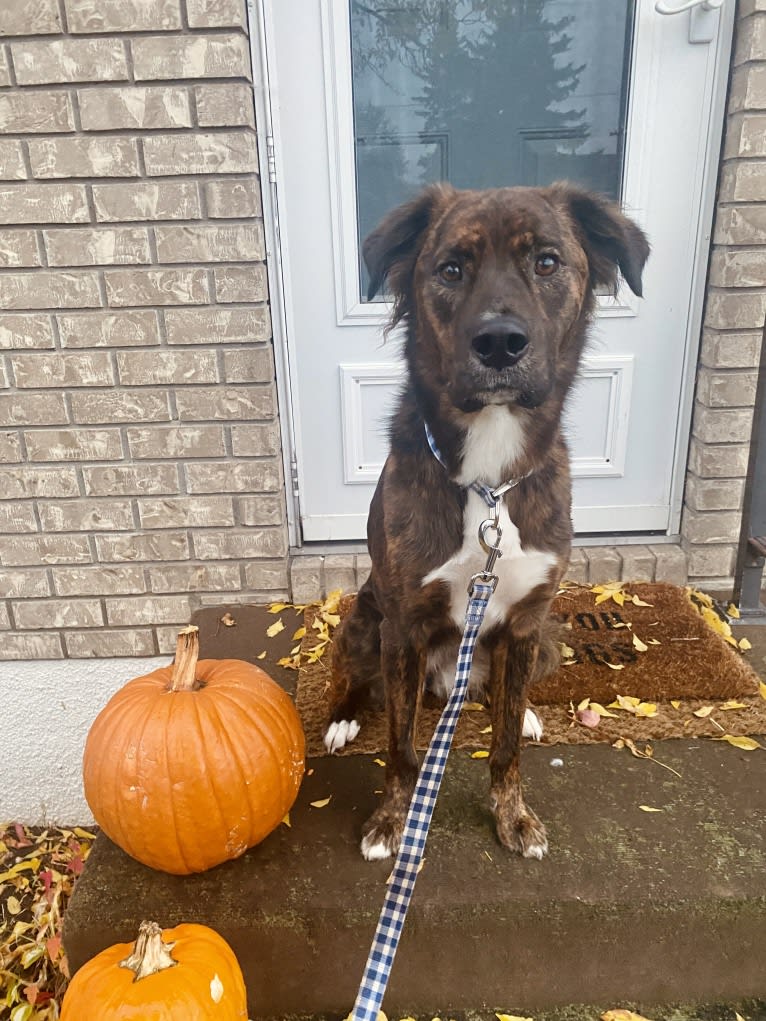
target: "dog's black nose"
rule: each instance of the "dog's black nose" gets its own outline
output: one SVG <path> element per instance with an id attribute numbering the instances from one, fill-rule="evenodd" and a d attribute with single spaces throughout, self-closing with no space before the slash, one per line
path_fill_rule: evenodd
<path id="1" fill-rule="evenodd" d="M 473 350 L 483 365 L 498 370 L 509 368 L 517 363 L 528 346 L 529 341 L 523 325 L 516 319 L 506 316 L 500 316 L 484 323 L 472 339 L 471 344 Z"/>

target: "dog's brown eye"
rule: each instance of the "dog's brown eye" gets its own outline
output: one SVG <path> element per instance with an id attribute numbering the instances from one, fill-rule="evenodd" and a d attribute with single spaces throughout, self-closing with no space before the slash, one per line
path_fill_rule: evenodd
<path id="1" fill-rule="evenodd" d="M 438 269 L 438 273 L 441 279 L 447 283 L 454 283 L 462 279 L 462 269 L 458 263 L 453 261 L 449 261 L 441 265 Z"/>
<path id="2" fill-rule="evenodd" d="M 546 253 L 537 257 L 535 264 L 535 271 L 538 275 L 545 276 L 550 276 L 559 268 L 560 262 L 557 256 L 551 253 Z"/>

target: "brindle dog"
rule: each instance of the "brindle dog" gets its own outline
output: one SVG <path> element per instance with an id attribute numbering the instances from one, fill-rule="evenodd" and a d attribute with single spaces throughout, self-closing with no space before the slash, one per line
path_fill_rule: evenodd
<path id="1" fill-rule="evenodd" d="M 335 703 L 325 741 L 332 752 L 357 736 L 359 711 L 382 678 L 389 719 L 385 795 L 363 830 L 362 851 L 369 860 L 396 853 L 419 766 L 413 744 L 416 713 L 426 686 L 443 696 L 451 690 L 470 577 L 484 567 L 486 556 L 478 543 L 478 526 L 489 512 L 470 484 L 477 479 L 493 488 L 512 478 L 522 480 L 503 497 L 501 556 L 495 568 L 499 581 L 488 607 L 471 673 L 472 697 L 488 697 L 492 727 L 490 756 L 491 798 L 500 843 L 524 856 L 541 858 L 548 850 L 544 826 L 523 800 L 519 768 L 521 731 L 540 736 L 539 721 L 525 706 L 529 684 L 557 666 L 557 647 L 545 633 L 549 608 L 569 559 L 571 539 L 569 464 L 561 426 L 562 408 L 578 369 L 597 286 L 615 288 L 618 268 L 635 295 L 641 295 L 641 273 L 650 250 L 643 232 L 607 200 L 564 183 L 549 187 L 464 191 L 437 184 L 388 215 L 364 243 L 372 297 L 386 279 L 394 298 L 392 325 L 404 321 L 409 376 L 391 425 L 391 449 L 371 504 L 368 525 L 371 572 L 337 638 L 333 664 Z M 430 450 L 425 425 L 429 426 L 443 463 Z"/>

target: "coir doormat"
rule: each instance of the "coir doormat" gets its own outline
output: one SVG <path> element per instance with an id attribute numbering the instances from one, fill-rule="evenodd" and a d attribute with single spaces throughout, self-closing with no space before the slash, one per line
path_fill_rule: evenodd
<path id="1" fill-rule="evenodd" d="M 624 583 L 601 586 L 564 586 L 553 603 L 553 613 L 561 628 L 562 663 L 557 672 L 534 686 L 528 695 L 544 726 L 543 743 L 591 743 L 627 737 L 635 741 L 673 737 L 740 735 L 766 733 L 766 700 L 759 694 L 759 679 L 732 637 L 727 621 L 707 596 L 665 583 Z M 302 647 L 296 701 L 306 731 L 308 755 L 325 754 L 322 738 L 332 700 L 331 647 L 314 663 L 306 663 L 321 634 L 312 625 L 314 611 L 309 607 Z M 490 741 L 489 714 L 481 704 L 469 703 L 462 713 L 454 741 L 457 746 L 487 748 Z M 361 732 L 340 754 L 384 752 L 387 739 L 383 709 L 370 709 L 360 718 Z M 427 703 L 419 715 L 416 745 L 425 749 L 442 709 Z M 340 623 L 352 605 L 353 597 L 344 597 L 339 606 Z"/>

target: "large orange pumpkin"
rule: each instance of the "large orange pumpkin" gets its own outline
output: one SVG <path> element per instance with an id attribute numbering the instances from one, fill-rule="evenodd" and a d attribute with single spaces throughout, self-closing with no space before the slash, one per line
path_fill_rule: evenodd
<path id="1" fill-rule="evenodd" d="M 184 924 L 163 931 L 156 922 L 142 922 L 135 944 L 122 943 L 111 946 L 92 959 L 76 972 L 66 992 L 62 1008 L 61 1021 L 240 1021 L 248 1016 L 244 981 L 235 955 L 224 939 L 213 930 L 203 925 Z"/>
<path id="2" fill-rule="evenodd" d="M 298 714 L 290 697 L 259 667 L 239 660 L 197 660 L 199 644 L 196 626 L 181 631 L 174 664 L 130 681 L 114 695 L 95 720 L 86 742 L 83 765 L 85 795 L 98 825 L 121 848 L 146 865 L 175 874 L 199 872 L 236 857 L 265 838 L 281 821 L 295 801 L 304 770 L 305 739 Z"/>

